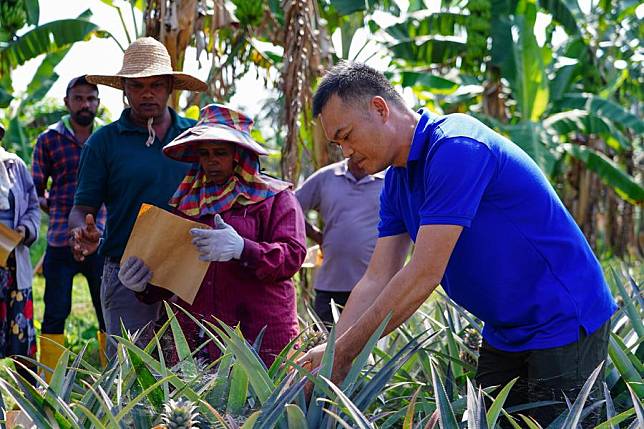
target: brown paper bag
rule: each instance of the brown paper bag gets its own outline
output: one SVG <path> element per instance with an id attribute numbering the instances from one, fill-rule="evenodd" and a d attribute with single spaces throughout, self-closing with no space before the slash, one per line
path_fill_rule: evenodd
<path id="1" fill-rule="evenodd" d="M 153 273 L 150 283 L 154 285 L 171 291 L 185 301 L 192 304 L 209 266 L 209 262 L 199 260 L 199 254 L 195 246 L 191 243 L 192 237 L 188 231 L 193 228 L 212 229 L 207 225 L 188 220 L 157 207 L 143 203 L 140 210 L 135 224 L 130 236 L 123 256 L 121 260 L 121 264 L 131 256 L 135 256 L 143 260 Z"/>
<path id="2" fill-rule="evenodd" d="M 10 254 L 21 241 L 22 237 L 19 233 L 12 229 L 1 223 L 0 224 L 0 267 L 7 268 L 7 260 Z"/>

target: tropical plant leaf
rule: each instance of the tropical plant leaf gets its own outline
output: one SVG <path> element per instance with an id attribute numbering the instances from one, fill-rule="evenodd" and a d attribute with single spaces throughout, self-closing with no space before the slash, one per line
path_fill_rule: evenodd
<path id="1" fill-rule="evenodd" d="M 248 377 L 244 369 L 238 364 L 234 364 L 232 368 L 228 398 L 226 410 L 228 414 L 235 415 L 240 415 L 246 401 L 248 394 L 248 386 L 249 382 Z"/>
<path id="2" fill-rule="evenodd" d="M 616 271 L 611 266 L 610 270 L 615 284 L 624 302 L 624 306 L 623 307 L 636 333 L 639 338 L 644 338 L 644 324 L 640 313 L 635 306 L 635 300 L 631 298 L 622 279 L 618 276 Z M 632 283 L 633 287 L 637 292 L 637 286 L 633 280 Z M 638 372 L 643 373 L 644 368 L 638 368 Z M 639 293 L 637 295 L 639 298 Z"/>
<path id="3" fill-rule="evenodd" d="M 370 355 L 384 331 L 391 318 L 391 314 L 388 314 L 371 336 L 363 348 L 360 354 L 355 358 L 347 375 L 341 385 L 342 391 L 346 394 L 350 396 L 353 392 L 356 386 L 356 384 L 361 372 L 368 360 Z"/>
<path id="4" fill-rule="evenodd" d="M 157 385 L 157 381 L 156 379 L 140 357 L 131 350 L 127 349 L 128 356 L 131 360 L 133 369 L 136 374 L 136 381 L 143 391 L 147 391 L 152 386 Z M 150 393 L 147 398 L 153 407 L 158 410 L 163 406 L 165 395 L 160 385 L 157 389 L 150 390 Z M 169 376 L 166 372 L 165 377 Z"/>
<path id="5" fill-rule="evenodd" d="M 369 429 L 373 427 L 367 418 L 351 400 L 331 381 L 322 375 L 317 376 L 326 383 L 336 395 L 338 403 L 338 405 L 342 405 L 346 412 L 357 426 L 356 427 L 360 429 Z"/>
<path id="6" fill-rule="evenodd" d="M 168 303 L 164 301 L 165 308 L 172 332 L 176 352 L 185 374 L 190 377 L 197 377 L 197 367 L 188 343 L 174 312 Z"/>
<path id="7" fill-rule="evenodd" d="M 594 172 L 623 199 L 633 204 L 641 203 L 644 199 L 644 188 L 636 180 L 626 173 L 606 155 L 587 146 L 583 146 L 575 144 L 562 144 L 561 146 L 565 152 L 584 163 L 588 169 Z"/>
<path id="8" fill-rule="evenodd" d="M 319 427 L 322 416 L 322 408 L 323 406 L 320 399 L 323 393 L 321 386 L 322 383 L 316 380 L 307 410 L 307 420 L 310 427 Z M 322 358 L 317 378 L 325 378 L 330 379 L 332 375 L 335 350 L 335 336 L 336 332 L 334 326 L 329 333 L 327 340 L 326 348 Z"/>
<path id="9" fill-rule="evenodd" d="M 561 427 L 563 429 L 576 429 L 582 413 L 586 401 L 593 387 L 598 376 L 603 367 L 603 363 L 601 363 L 591 374 L 584 384 L 578 395 Z"/>
<path id="10" fill-rule="evenodd" d="M 439 377 L 433 362 L 430 362 L 432 374 L 432 381 L 434 388 L 434 392 L 437 405 L 437 409 L 439 413 L 439 421 L 441 429 L 458 429 L 459 426 L 448 398 L 442 381 Z"/>
<path id="11" fill-rule="evenodd" d="M 38 428 L 48 429 L 53 427 L 44 414 L 45 413 L 40 412 L 40 407 L 36 404 L 34 404 L 24 398 L 24 396 L 13 386 L 4 380 L 0 378 L 0 386 L 15 403 L 28 415 Z"/>
<path id="12" fill-rule="evenodd" d="M 208 322 L 207 323 L 223 341 L 226 345 L 228 350 L 232 352 L 236 358 L 238 363 L 243 366 L 248 376 L 250 384 L 260 404 L 264 404 L 271 394 L 274 387 L 265 367 L 257 355 L 243 338 L 234 330 L 221 321 L 220 328 Z M 210 330 L 206 329 L 206 333 L 213 338 L 217 338 Z"/>
<path id="13" fill-rule="evenodd" d="M 64 19 L 47 23 L 37 27 L 29 31 L 19 38 L 0 50 L 0 66 L 6 70 L 12 69 L 42 54 L 49 53 L 65 48 L 77 42 L 89 40 L 93 36 L 112 37 L 103 30 L 98 34 L 99 29 L 97 25 L 82 19 Z"/>
<path id="14" fill-rule="evenodd" d="M 548 80 L 544 63 L 542 50 L 537 43 L 534 33 L 534 27 L 536 19 L 536 6 L 533 0 L 521 0 L 517 8 L 513 23 L 517 35 L 512 44 L 516 75 L 507 77 L 512 88 L 512 93 L 517 102 L 517 107 L 524 121 L 538 121 L 547 108 L 549 99 L 549 89 Z"/>
<path id="15" fill-rule="evenodd" d="M 550 116 L 543 121 L 544 128 L 549 129 L 560 136 L 576 133 L 587 135 L 594 134 L 602 136 L 610 146 L 617 150 L 630 149 L 631 145 L 630 141 L 608 120 L 599 116 L 589 114 L 585 111 L 577 109 L 558 113 Z"/>
<path id="16" fill-rule="evenodd" d="M 506 126 L 501 130 L 508 133 L 512 141 L 523 149 L 539 166 L 546 175 L 552 176 L 557 158 L 554 151 L 551 150 L 549 138 L 542 125 L 538 123 L 530 121 L 523 121 L 515 125 Z"/>
<path id="17" fill-rule="evenodd" d="M 568 34 L 572 36 L 581 34 L 577 23 L 585 21 L 585 18 L 576 0 L 539 0 L 539 5 L 551 15 L 553 19 L 561 24 Z"/>
<path id="18" fill-rule="evenodd" d="M 33 25 L 37 26 L 39 21 L 39 11 L 40 13 L 39 4 L 39 0 L 24 0 L 24 4 L 27 17 L 27 25 Z"/>
<path id="19" fill-rule="evenodd" d="M 486 415 L 488 424 L 490 428 L 496 427 L 496 423 L 506 401 L 510 391 L 519 378 L 517 377 L 506 384 L 500 392 L 498 393 Z"/>
<path id="20" fill-rule="evenodd" d="M 631 396 L 631 399 L 633 403 L 636 416 L 637 424 L 633 427 L 637 427 L 641 428 L 644 427 L 644 407 L 642 404 L 642 396 L 637 394 L 634 389 L 631 385 L 627 383 L 627 387 Z"/>
<path id="21" fill-rule="evenodd" d="M 405 414 L 405 418 L 404 419 L 402 429 L 413 429 L 414 425 L 414 418 L 417 399 L 419 392 L 420 394 L 421 387 L 419 387 L 414 393 L 407 406 L 407 410 Z"/>
<path id="22" fill-rule="evenodd" d="M 444 12 L 429 13 L 426 11 L 421 11 L 415 13 L 409 14 L 403 22 L 392 25 L 385 28 L 386 33 L 395 39 L 400 42 L 409 41 L 419 37 L 433 35 L 454 36 L 459 34 L 459 27 L 462 28 L 467 24 L 468 15 L 460 13 Z"/>
<path id="23" fill-rule="evenodd" d="M 305 428 L 309 425 L 307 425 L 306 417 L 302 410 L 299 406 L 293 404 L 289 404 L 285 406 L 287 415 L 287 420 L 289 429 L 294 429 Z"/>
<path id="24" fill-rule="evenodd" d="M 579 109 L 584 110 L 591 114 L 607 118 L 613 122 L 618 123 L 633 130 L 636 134 L 641 135 L 644 133 L 644 121 L 618 104 L 612 101 L 604 99 L 593 94 L 565 94 L 558 103 L 559 109 Z"/>
<path id="25" fill-rule="evenodd" d="M 433 93 L 448 94 L 452 93 L 458 89 L 459 84 L 453 81 L 435 75 L 427 72 L 404 71 L 400 73 L 401 83 L 402 87 L 411 87 L 418 86 Z"/>
<path id="26" fill-rule="evenodd" d="M 450 36 L 423 36 L 413 40 L 394 43 L 388 46 L 394 56 L 407 61 L 411 64 L 446 64 L 455 61 L 457 57 L 464 53 L 467 48 L 466 44 L 460 37 Z"/>

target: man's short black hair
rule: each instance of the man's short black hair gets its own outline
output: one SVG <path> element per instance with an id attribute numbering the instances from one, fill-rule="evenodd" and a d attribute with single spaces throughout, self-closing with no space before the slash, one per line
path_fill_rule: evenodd
<path id="1" fill-rule="evenodd" d="M 81 85 L 86 85 L 92 87 L 98 94 L 98 89 L 97 85 L 94 84 L 87 81 L 86 76 L 87 75 L 81 75 L 83 76 L 76 77 L 69 81 L 66 91 L 66 97 L 70 96 L 69 95 L 70 90 L 75 87 Z"/>
<path id="2" fill-rule="evenodd" d="M 336 94 L 345 102 L 354 102 L 378 96 L 401 107 L 404 106 L 404 100 L 382 73 L 362 63 L 340 62 L 329 70 L 322 79 L 313 97 L 313 116 L 317 117 L 332 96 Z"/>

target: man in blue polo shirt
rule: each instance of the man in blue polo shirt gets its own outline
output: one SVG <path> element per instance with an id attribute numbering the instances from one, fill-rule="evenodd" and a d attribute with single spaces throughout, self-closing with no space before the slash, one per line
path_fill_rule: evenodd
<path id="1" fill-rule="evenodd" d="M 207 85 L 194 77 L 172 70 L 169 54 L 163 44 L 148 36 L 133 42 L 125 52 L 122 69 L 114 76 L 87 75 L 86 81 L 122 89 L 130 107 L 124 110 L 118 120 L 102 128 L 91 136 L 82 151 L 73 208 L 69 216 L 70 242 L 75 258 L 81 260 L 95 252 L 99 245 L 100 232 L 96 229 L 94 217 L 102 203 L 108 209 L 105 235 L 99 251 L 105 258 L 101 289 L 101 300 L 108 335 L 121 335 L 121 322 L 128 331 L 134 332 L 157 320 L 161 304 L 150 305 L 139 301 L 131 290 L 123 286 L 121 279 L 120 262 L 141 204 L 146 203 L 169 209 L 168 202 L 183 178 L 189 165 L 172 160 L 162 154 L 163 147 L 184 131 L 193 126 L 195 121 L 180 116 L 166 104 L 173 90 L 204 91 Z M 108 344 L 108 355 L 115 350 Z"/>
<path id="2" fill-rule="evenodd" d="M 353 359 L 388 313 L 393 314 L 385 333 L 391 332 L 417 310 L 439 283 L 454 300 L 486 323 L 476 380 L 483 386 L 502 385 L 519 376 L 510 404 L 547 400 L 562 400 L 561 406 L 541 407 L 531 413 L 544 426 L 566 408 L 563 393 L 573 398 L 592 371 L 606 358 L 610 318 L 616 307 L 606 284 L 600 266 L 584 236 L 536 164 L 519 147 L 471 117 L 460 114 L 438 116 L 425 109 L 415 112 L 404 105 L 404 101 L 382 74 L 365 65 L 342 63 L 332 68 L 322 80 L 314 97 L 314 115 L 319 117 L 327 138 L 341 146 L 345 155 L 370 174 L 390 166 L 381 196 L 379 239 L 365 275 L 354 288 L 338 323 L 334 373 L 336 380 L 344 377 Z M 318 365 L 324 344 L 305 355 L 299 362 Z M 411 240 L 416 245 L 409 263 L 404 264 Z"/>

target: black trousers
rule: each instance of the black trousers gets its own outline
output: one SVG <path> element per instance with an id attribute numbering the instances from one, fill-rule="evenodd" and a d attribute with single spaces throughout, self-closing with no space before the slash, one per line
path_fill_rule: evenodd
<path id="1" fill-rule="evenodd" d="M 351 292 L 350 291 L 344 292 L 335 292 L 316 290 L 314 305 L 314 309 L 316 313 L 320 318 L 328 327 L 332 326 L 334 322 L 331 307 L 331 300 L 333 299 L 336 304 L 344 307 L 348 299 Z"/>
<path id="2" fill-rule="evenodd" d="M 499 387 L 493 396 L 512 379 L 519 377 L 511 391 L 504 408 L 540 401 L 561 401 L 556 405 L 545 406 L 520 412 L 532 416 L 544 428 L 567 409 L 565 396 L 573 403 L 583 385 L 594 369 L 606 360 L 610 330 L 610 320 L 589 336 L 581 329 L 580 338 L 577 342 L 554 348 L 521 352 L 506 352 L 494 348 L 484 341 L 480 351 L 476 378 L 477 384 L 483 387 L 498 385 Z M 600 384 L 604 377 L 600 374 L 586 403 L 588 405 L 604 398 Z M 581 422 L 582 427 L 593 427 L 600 422 L 602 408 L 600 406 L 594 413 Z M 520 426 L 524 424 L 521 419 Z"/>
<path id="3" fill-rule="evenodd" d="M 93 305 L 95 309 L 100 331 L 106 331 L 100 300 L 100 289 L 103 266 L 103 258 L 96 253 L 87 257 L 83 262 L 79 262 L 74 259 L 71 250 L 68 246 L 60 247 L 47 246 L 43 266 L 43 272 L 45 279 L 44 303 L 45 307 L 42 328 L 42 333 L 53 334 L 64 334 L 65 322 L 71 311 L 72 305 L 72 289 L 74 276 L 79 273 L 83 274 L 87 280 Z"/>

